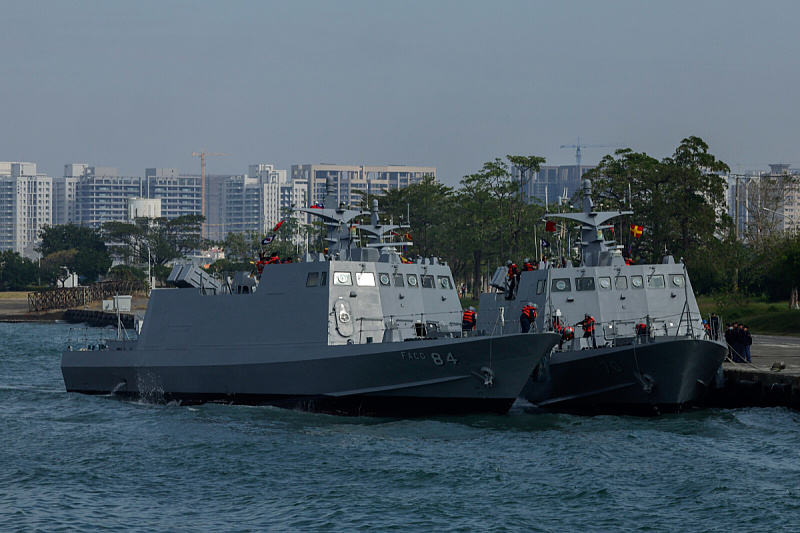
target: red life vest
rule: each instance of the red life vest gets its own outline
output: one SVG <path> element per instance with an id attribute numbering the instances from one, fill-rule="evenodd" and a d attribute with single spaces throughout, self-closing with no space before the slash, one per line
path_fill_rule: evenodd
<path id="1" fill-rule="evenodd" d="M 278 256 L 272 256 L 264 263 L 267 264 L 279 264 L 280 262 L 280 260 Z"/>
<path id="2" fill-rule="evenodd" d="M 531 306 L 524 306 L 522 309 L 522 316 L 524 316 L 528 318 L 531 322 L 535 321 L 537 316 L 537 309 Z"/>
<path id="3" fill-rule="evenodd" d="M 522 272 L 523 271 L 533 271 L 534 269 L 534 268 L 531 263 L 527 262 L 523 264 Z"/>
<path id="4" fill-rule="evenodd" d="M 463 314 L 462 322 L 465 324 L 470 324 L 474 329 L 474 327 L 476 323 L 476 314 L 474 311 L 466 310 Z"/>
<path id="5" fill-rule="evenodd" d="M 517 267 L 516 264 L 513 264 L 508 267 L 508 278 L 512 278 L 516 276 L 519 272 Z"/>
<path id="6" fill-rule="evenodd" d="M 594 328 L 596 322 L 594 318 L 590 316 L 591 317 L 585 318 L 582 322 L 582 326 L 585 333 L 590 333 L 594 332 Z"/>

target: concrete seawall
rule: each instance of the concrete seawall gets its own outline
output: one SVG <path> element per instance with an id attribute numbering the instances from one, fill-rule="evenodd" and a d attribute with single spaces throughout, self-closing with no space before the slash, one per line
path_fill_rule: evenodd
<path id="1" fill-rule="evenodd" d="M 800 410 L 800 337 L 787 337 L 755 335 L 752 348 L 752 363 L 735 363 L 727 361 L 723 364 L 724 380 L 724 387 L 713 390 L 701 405 L 726 408 L 782 406 Z"/>

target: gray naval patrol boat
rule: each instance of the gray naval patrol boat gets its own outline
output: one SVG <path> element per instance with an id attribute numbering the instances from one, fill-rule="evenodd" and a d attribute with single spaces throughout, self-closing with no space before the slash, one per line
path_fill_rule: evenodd
<path id="1" fill-rule="evenodd" d="M 142 397 L 164 402 L 258 404 L 337 414 L 407 416 L 480 412 L 507 413 L 534 369 L 560 339 L 556 333 L 532 334 L 508 333 L 489 336 L 462 336 L 462 311 L 449 267 L 435 258 L 420 258 L 409 264 L 403 262 L 396 248 L 411 242 L 392 243 L 392 232 L 402 226 L 379 224 L 376 201 L 371 212 L 344 208 L 295 209 L 322 218 L 329 230 L 330 253 L 308 255 L 302 263 L 266 265 L 260 277 L 241 273 L 221 284 L 197 268 L 177 266 L 169 279 L 180 288 L 153 290 L 138 340 L 111 340 L 90 349 L 71 348 L 63 353 L 61 367 L 67 392 Z M 356 226 L 368 236 L 368 247 L 355 247 L 354 218 L 371 214 L 370 223 Z"/>
<path id="2" fill-rule="evenodd" d="M 689 406 L 705 393 L 714 380 L 728 351 L 726 345 L 707 337 L 684 264 L 667 255 L 661 264 L 628 265 L 622 255 L 622 247 L 603 239 L 606 221 L 632 212 L 594 212 L 591 196 L 591 180 L 583 180 L 583 213 L 545 214 L 548 219 L 569 219 L 581 224 L 581 263 L 578 267 L 553 261 L 539 262 L 537 270 L 521 272 L 517 289 L 508 300 L 507 270 L 499 267 L 491 284 L 502 291 L 481 294 L 477 329 L 487 334 L 510 333 L 520 330 L 519 318 L 523 305 L 536 303 L 539 311 L 536 323 L 538 331 L 563 331 L 562 342 L 532 375 L 521 396 L 539 407 L 568 412 L 650 414 L 679 411 Z M 583 328 L 577 325 L 588 315 L 595 319 L 594 335 L 584 338 Z"/>

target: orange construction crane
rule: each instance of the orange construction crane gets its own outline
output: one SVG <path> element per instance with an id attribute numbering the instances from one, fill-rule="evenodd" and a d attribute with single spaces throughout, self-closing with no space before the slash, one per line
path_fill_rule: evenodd
<path id="1" fill-rule="evenodd" d="M 201 214 L 204 218 L 206 216 L 205 203 L 205 156 L 224 156 L 231 155 L 228 153 L 212 153 L 206 152 L 204 148 L 201 152 L 193 152 L 191 156 L 199 156 L 201 159 Z M 204 239 L 206 235 L 205 229 L 206 225 L 205 219 L 202 224 L 201 235 Z"/>

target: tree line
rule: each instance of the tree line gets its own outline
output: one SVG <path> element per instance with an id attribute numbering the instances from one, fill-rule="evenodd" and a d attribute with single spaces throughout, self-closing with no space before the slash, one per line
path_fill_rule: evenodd
<path id="1" fill-rule="evenodd" d="M 772 299 L 786 299 L 800 283 L 800 235 L 780 231 L 780 220 L 775 218 L 786 191 L 798 186 L 795 176 L 775 176 L 747 183 L 749 221 L 740 235 L 725 206 L 726 185 L 721 175 L 730 171 L 729 167 L 710 153 L 708 145 L 698 137 L 684 138 L 671 157 L 660 159 L 624 148 L 604 157 L 596 168 L 584 175 L 593 181 L 592 197 L 598 210 L 631 210 L 635 214 L 616 218 L 604 237 L 623 246 L 624 254 L 636 262 L 658 262 L 668 253 L 686 262 L 697 292 L 764 294 Z M 407 255 L 436 256 L 448 261 L 456 279 L 467 283 L 473 295 L 478 295 L 483 281 L 508 260 L 518 262 L 556 256 L 575 262 L 580 260 L 573 245 L 580 231 L 573 222 L 559 222 L 555 232 L 545 230 L 545 213 L 580 211 L 581 190 L 571 198 L 546 204 L 538 199 L 527 200 L 522 189 L 545 161 L 544 157 L 508 155 L 485 163 L 478 172 L 463 177 L 458 188 L 448 187 L 429 176 L 406 188 L 389 190 L 378 197 L 382 221 L 409 224 L 413 245 Z M 44 228 L 40 246 L 41 266 L 10 251 L 0 254 L 0 290 L 14 290 L 40 282 L 56 284 L 69 272 L 76 272 L 83 281 L 95 281 L 100 274 L 122 279 L 144 279 L 148 255 L 160 280 L 169 274 L 167 264 L 193 250 L 217 246 L 226 251 L 226 259 L 211 266 L 213 272 L 251 270 L 261 251 L 276 252 L 283 258 L 302 255 L 298 241 L 309 242 L 311 250 L 324 248 L 325 228 L 320 224 L 302 225 L 286 214 L 285 223 L 273 232 L 275 238 L 265 246 L 261 232 L 229 233 L 222 242 L 204 241 L 199 234 L 203 217 L 191 215 L 171 220 L 163 219 L 105 223 L 99 230 L 70 224 Z M 363 194 L 361 207 L 368 210 L 374 197 Z M 644 228 L 639 239 L 630 234 L 631 224 Z M 110 270 L 112 254 L 124 262 Z"/>

